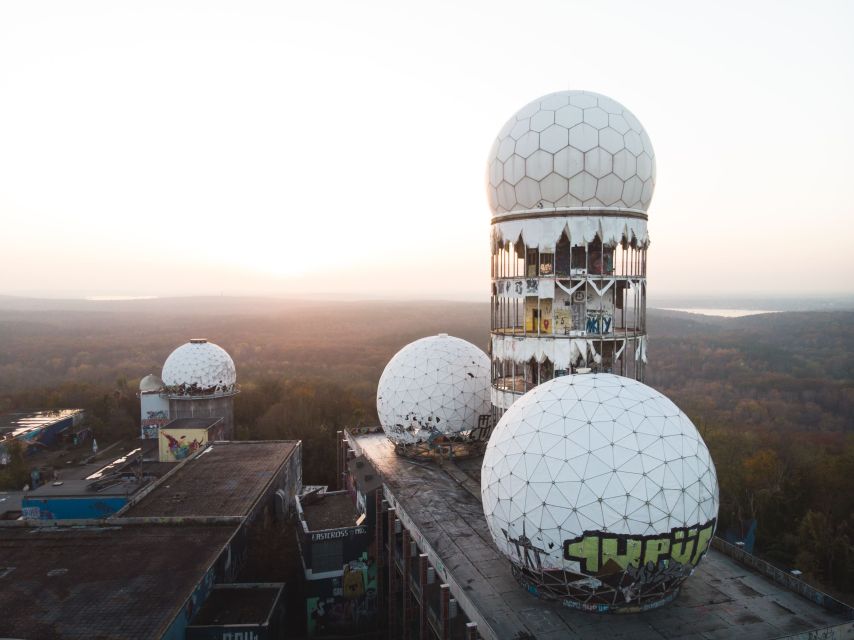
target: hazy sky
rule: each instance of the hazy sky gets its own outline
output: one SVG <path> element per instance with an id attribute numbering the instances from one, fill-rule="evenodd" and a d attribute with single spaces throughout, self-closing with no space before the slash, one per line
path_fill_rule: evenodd
<path id="1" fill-rule="evenodd" d="M 854 234 L 854 37 L 854 2 L 453 2 L 152 2 L 0 2 L 0 293 L 56 295 L 140 295 L 344 292 L 352 295 L 487 298 L 489 214 L 484 187 L 485 159 L 497 131 L 518 108 L 542 94 L 568 88 L 593 90 L 617 98 L 638 116 L 652 139 L 657 159 L 657 186 L 649 211 L 651 296 L 691 292 L 833 293 L 854 291 L 854 261 L 849 244 Z"/>

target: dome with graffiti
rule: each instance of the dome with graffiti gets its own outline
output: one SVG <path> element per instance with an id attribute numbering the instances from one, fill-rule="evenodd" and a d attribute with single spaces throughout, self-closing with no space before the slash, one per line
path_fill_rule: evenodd
<path id="1" fill-rule="evenodd" d="M 719 501 L 716 471 L 704 441 L 687 416 L 668 397 L 637 381 L 610 374 L 579 374 L 556 378 L 540 385 L 516 401 L 502 417 L 490 438 L 482 465 L 481 486 L 483 508 L 493 538 L 500 551 L 510 559 L 516 577 L 530 589 L 546 597 L 562 599 L 567 606 L 597 611 L 650 609 L 674 598 L 682 581 L 690 575 L 707 550 L 715 529 Z"/>
<path id="2" fill-rule="evenodd" d="M 396 444 L 413 444 L 471 431 L 478 426 L 479 417 L 490 413 L 490 360 L 483 351 L 467 341 L 444 334 L 420 339 L 402 348 L 387 364 L 379 381 L 377 392 L 377 409 L 382 427 L 389 439 Z"/>

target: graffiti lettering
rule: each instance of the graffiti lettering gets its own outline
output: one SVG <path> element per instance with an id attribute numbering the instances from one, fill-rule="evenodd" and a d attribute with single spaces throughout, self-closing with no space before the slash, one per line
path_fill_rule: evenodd
<path id="1" fill-rule="evenodd" d="M 611 327 L 613 318 L 609 315 L 588 312 L 586 323 L 586 330 L 588 333 L 601 334 L 607 334 L 611 332 Z"/>
<path id="2" fill-rule="evenodd" d="M 350 528 L 346 528 L 331 530 L 316 532 L 311 534 L 311 539 L 313 542 L 336 539 L 365 534 L 367 531 L 366 527 L 352 527 Z"/>
<path id="3" fill-rule="evenodd" d="M 668 534 L 657 536 L 637 536 L 608 534 L 600 532 L 587 532 L 581 537 L 564 541 L 564 560 L 579 561 L 582 572 L 595 575 L 602 573 L 614 573 L 617 568 L 624 571 L 639 572 L 642 566 L 649 571 L 656 571 L 660 567 L 666 567 L 671 559 L 680 565 L 692 567 L 697 564 L 708 548 L 715 528 L 715 519 L 703 525 L 689 528 L 675 528 Z"/>

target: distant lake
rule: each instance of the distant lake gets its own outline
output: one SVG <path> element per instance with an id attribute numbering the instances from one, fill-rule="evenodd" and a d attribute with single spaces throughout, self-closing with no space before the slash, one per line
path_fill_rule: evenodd
<path id="1" fill-rule="evenodd" d="M 769 313 L 777 313 L 781 311 L 773 310 L 759 310 L 737 309 L 723 309 L 701 308 L 663 308 L 663 310 L 669 310 L 701 315 L 714 316 L 730 318 L 735 318 L 753 315 Z"/>
<path id="2" fill-rule="evenodd" d="M 88 301 L 118 301 L 141 300 L 145 300 L 156 299 L 158 296 L 91 296 L 89 297 L 83 298 Z"/>

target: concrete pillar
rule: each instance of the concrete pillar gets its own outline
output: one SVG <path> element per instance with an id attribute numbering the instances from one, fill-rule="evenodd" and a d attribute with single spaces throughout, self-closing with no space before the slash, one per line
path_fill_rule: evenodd
<path id="1" fill-rule="evenodd" d="M 449 640 L 450 636 L 450 589 L 448 584 L 442 584 L 440 587 L 440 612 L 441 638 L 443 640 Z"/>
<path id="2" fill-rule="evenodd" d="M 387 514 L 388 539 L 387 543 L 388 547 L 388 598 L 387 602 L 388 616 L 388 638 L 395 638 L 399 637 L 397 630 L 397 597 L 399 589 L 399 584 L 395 559 L 396 533 L 395 535 L 396 513 L 396 509 L 389 508 Z"/>
<path id="3" fill-rule="evenodd" d="M 336 431 L 337 453 L 337 488 L 340 490 L 344 488 L 344 484 L 345 462 L 343 458 L 343 452 L 342 450 L 344 442 L 344 432 L 339 430 L 340 431 Z"/>
<path id="4" fill-rule="evenodd" d="M 385 606 L 387 593 L 384 573 L 382 569 L 385 565 L 384 541 L 383 530 L 383 520 L 387 506 L 387 502 L 383 499 L 383 493 L 381 489 L 375 490 L 375 540 L 374 557 L 377 567 L 377 605 L 380 612 Z"/>
<path id="5" fill-rule="evenodd" d="M 403 587 L 402 636 L 404 640 L 409 640 L 410 637 L 409 626 L 412 604 L 410 578 L 410 547 L 411 537 L 407 528 L 403 526 L 401 539 L 402 541 L 402 560 L 403 564 L 402 581 Z"/>
<path id="6" fill-rule="evenodd" d="M 428 636 L 427 619 L 427 573 L 429 562 L 427 554 L 419 554 L 419 581 L 421 589 L 421 593 L 419 615 L 419 640 L 427 640 Z"/>

